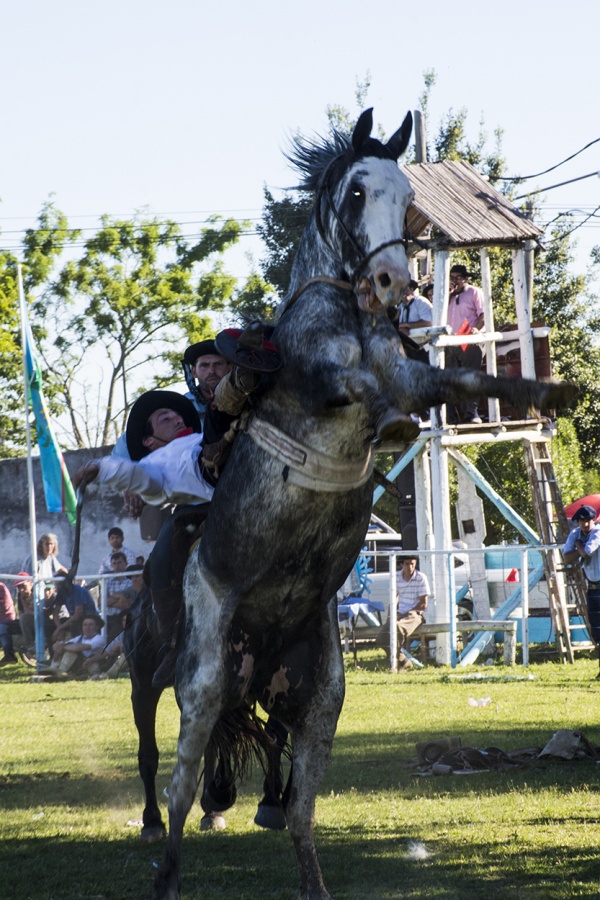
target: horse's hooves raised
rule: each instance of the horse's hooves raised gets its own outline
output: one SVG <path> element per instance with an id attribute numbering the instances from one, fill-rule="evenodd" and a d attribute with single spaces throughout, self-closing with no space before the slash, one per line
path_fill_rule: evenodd
<path id="1" fill-rule="evenodd" d="M 145 843 L 153 843 L 166 839 L 166 830 L 163 824 L 160 825 L 149 826 L 143 828 L 140 834 L 141 841 Z"/>
<path id="2" fill-rule="evenodd" d="M 202 831 L 218 831 L 226 829 L 226 822 L 225 818 L 217 813 L 212 813 L 203 816 L 201 820 L 200 827 Z"/>
<path id="3" fill-rule="evenodd" d="M 382 416 L 377 425 L 377 437 L 379 441 L 386 442 L 406 442 L 415 440 L 418 436 L 420 432 L 419 425 L 410 418 L 394 410 L 392 410 Z"/>
<path id="4" fill-rule="evenodd" d="M 259 804 L 257 810 L 254 820 L 255 824 L 263 828 L 273 830 L 282 830 L 286 828 L 286 821 L 284 811 L 281 806 L 272 806 L 263 804 Z"/>

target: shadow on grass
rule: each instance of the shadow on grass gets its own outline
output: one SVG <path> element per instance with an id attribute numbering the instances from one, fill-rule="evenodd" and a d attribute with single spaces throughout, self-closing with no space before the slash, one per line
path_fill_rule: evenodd
<path id="1" fill-rule="evenodd" d="M 597 897 L 598 869 L 595 844 L 563 852 L 558 848 L 524 849 L 515 842 L 511 844 L 470 843 L 467 851 L 464 844 L 442 837 L 428 844 L 429 857 L 419 860 L 406 858 L 410 840 L 419 836 L 408 833 L 381 835 L 356 827 L 339 831 L 323 828 L 317 830 L 317 844 L 326 883 L 336 900 L 387 900 L 391 898 L 443 898 L 447 900 L 517 898 L 565 898 L 575 896 Z M 150 900 L 156 867 L 162 858 L 164 844 L 145 846 L 134 838 L 89 841 L 60 839 L 5 841 L 0 845 L 0 862 L 4 900 Z M 182 900 L 197 900 L 215 896 L 249 900 L 259 897 L 274 900 L 296 900 L 298 881 L 290 839 L 286 833 L 256 832 L 241 834 L 212 834 L 186 833 L 184 840 Z"/>

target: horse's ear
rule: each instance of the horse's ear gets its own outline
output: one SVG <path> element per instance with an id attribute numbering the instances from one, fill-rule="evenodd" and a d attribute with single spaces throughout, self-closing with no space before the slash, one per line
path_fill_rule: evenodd
<path id="1" fill-rule="evenodd" d="M 373 125 L 373 108 L 369 108 L 361 114 L 355 126 L 352 136 L 352 148 L 356 153 L 360 152 L 364 144 L 370 136 Z"/>
<path id="2" fill-rule="evenodd" d="M 412 131 L 413 120 L 411 112 L 409 111 L 400 127 L 389 140 L 385 146 L 393 159 L 398 160 L 400 156 L 404 153 L 408 145 Z"/>

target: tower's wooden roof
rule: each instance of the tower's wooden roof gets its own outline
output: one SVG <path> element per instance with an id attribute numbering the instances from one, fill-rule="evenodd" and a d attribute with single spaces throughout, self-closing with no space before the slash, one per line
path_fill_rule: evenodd
<path id="1" fill-rule="evenodd" d="M 415 198 L 408 211 L 407 218 L 408 229 L 414 237 L 430 237 L 430 246 L 439 248 L 514 245 L 528 239 L 538 240 L 543 233 L 532 221 L 526 218 L 500 193 L 493 187 L 466 161 L 445 161 L 438 163 L 419 163 L 405 166 L 404 170 L 415 192 Z M 429 224 L 435 229 L 431 235 L 426 234 Z"/>

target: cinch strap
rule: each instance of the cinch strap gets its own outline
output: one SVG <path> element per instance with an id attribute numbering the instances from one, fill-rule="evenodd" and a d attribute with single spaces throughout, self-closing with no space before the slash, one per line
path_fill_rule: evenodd
<path id="1" fill-rule="evenodd" d="M 367 482 L 371 475 L 373 467 L 372 451 L 370 447 L 364 460 L 355 462 L 332 458 L 298 442 L 265 420 L 254 417 L 249 421 L 246 430 L 256 444 L 285 466 L 287 472 L 284 479 L 289 483 L 316 491 L 333 492 L 341 492 L 360 487 Z"/>

